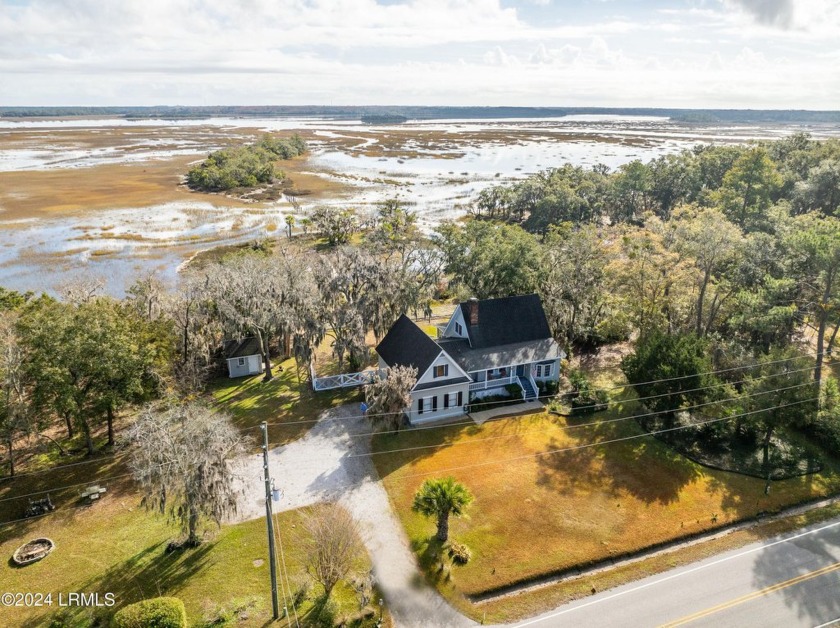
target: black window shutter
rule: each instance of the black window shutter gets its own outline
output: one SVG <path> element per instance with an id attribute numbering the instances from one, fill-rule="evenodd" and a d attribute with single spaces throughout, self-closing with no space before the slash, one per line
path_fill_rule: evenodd
<path id="1" fill-rule="evenodd" d="M 443 375 L 444 377 L 448 376 L 448 364 L 446 365 L 444 365 L 443 371 Z"/>
<path id="2" fill-rule="evenodd" d="M 459 391 L 458 393 L 457 402 L 458 406 L 462 406 L 463 405 L 462 398 L 462 391 Z"/>
<path id="3" fill-rule="evenodd" d="M 422 414 L 424 411 L 424 407 L 423 398 L 419 398 L 418 401 L 418 414 Z"/>
<path id="4" fill-rule="evenodd" d="M 447 394 L 446 393 L 443 397 L 443 404 L 444 409 L 446 409 L 450 406 L 448 405 L 449 399 L 449 395 Z"/>
<path id="5" fill-rule="evenodd" d="M 437 396 L 433 396 L 435 397 L 432 397 L 432 411 L 436 411 L 437 409 Z"/>

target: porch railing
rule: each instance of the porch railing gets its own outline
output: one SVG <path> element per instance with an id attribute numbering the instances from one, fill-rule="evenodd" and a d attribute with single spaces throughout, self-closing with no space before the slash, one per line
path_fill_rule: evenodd
<path id="1" fill-rule="evenodd" d="M 511 376 L 470 383 L 469 388 L 470 392 L 481 390 L 496 388 L 502 387 L 516 382 L 518 378 L 514 375 Z"/>

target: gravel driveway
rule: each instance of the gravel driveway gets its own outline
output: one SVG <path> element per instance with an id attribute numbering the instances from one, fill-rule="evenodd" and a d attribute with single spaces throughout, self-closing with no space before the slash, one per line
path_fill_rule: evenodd
<path id="1" fill-rule="evenodd" d="M 348 509 L 360 525 L 364 542 L 371 557 L 375 576 L 397 625 L 411 628 L 472 626 L 477 625 L 456 611 L 424 581 L 400 524 L 391 510 L 390 503 L 369 456 L 352 457 L 370 452 L 370 427 L 365 419 L 357 417 L 358 407 L 351 405 L 335 408 L 323 414 L 320 421 L 301 439 L 269 451 L 269 463 L 272 476 L 284 492 L 280 504 L 274 503 L 275 512 L 294 509 L 325 501 L 336 501 Z M 236 521 L 241 521 L 263 517 L 265 511 L 262 454 L 245 456 L 235 464 L 244 491 Z"/>

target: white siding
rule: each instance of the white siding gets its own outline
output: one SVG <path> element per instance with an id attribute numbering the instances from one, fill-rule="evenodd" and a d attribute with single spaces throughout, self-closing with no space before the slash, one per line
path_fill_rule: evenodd
<path id="1" fill-rule="evenodd" d="M 450 338 L 461 338 L 468 339 L 467 327 L 464 320 L 462 311 L 460 306 L 457 306 L 446 327 L 443 333 L 443 337 Z M 459 334 L 456 328 L 456 323 L 462 328 Z"/>
<path id="2" fill-rule="evenodd" d="M 425 390 L 416 391 L 411 393 L 412 405 L 408 413 L 409 419 L 412 425 L 419 425 L 457 416 L 464 415 L 463 406 L 467 404 L 469 396 L 468 383 L 464 383 Z M 462 404 L 445 408 L 444 397 L 452 393 L 461 392 Z M 421 398 L 430 398 L 437 397 L 437 410 L 432 411 L 431 406 L 425 407 L 423 413 L 419 412 L 418 403 Z"/>
<path id="3" fill-rule="evenodd" d="M 263 372 L 262 360 L 260 355 L 245 356 L 241 358 L 231 358 L 227 360 L 229 375 L 230 378 L 234 378 L 247 376 Z M 239 363 L 241 359 L 242 364 Z"/>
<path id="4" fill-rule="evenodd" d="M 436 358 L 426 372 L 418 375 L 417 385 L 459 377 L 466 377 L 468 376 L 454 361 L 450 356 L 443 351 Z M 436 378 L 434 374 L 436 366 L 448 366 L 448 371 L 446 375 Z"/>
<path id="5" fill-rule="evenodd" d="M 556 381 L 559 379 L 560 363 L 560 358 L 554 360 L 537 362 L 532 364 L 531 369 L 532 376 L 538 381 Z M 545 375 L 543 369 L 543 374 L 539 376 L 537 374 L 537 365 L 543 365 L 551 363 L 551 372 L 549 375 Z"/>

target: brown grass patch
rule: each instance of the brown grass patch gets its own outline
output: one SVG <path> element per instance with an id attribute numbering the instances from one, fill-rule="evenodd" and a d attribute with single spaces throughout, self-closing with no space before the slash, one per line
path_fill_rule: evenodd
<path id="1" fill-rule="evenodd" d="M 379 436 L 373 443 L 377 451 L 434 446 L 428 449 L 377 455 L 374 461 L 424 567 L 431 566 L 433 523 L 411 512 L 411 498 L 425 477 L 455 476 L 477 496 L 468 518 L 453 522 L 452 537 L 470 547 L 474 556 L 468 565 L 453 569 L 452 582 L 440 588 L 449 595 L 474 594 L 644 548 L 653 544 L 712 529 L 763 512 L 776 511 L 786 505 L 840 491 L 840 478 L 833 466 L 819 474 L 774 483 L 770 495 L 764 495 L 764 482 L 753 478 L 705 469 L 678 455 L 652 437 L 646 437 L 632 420 L 605 425 L 573 428 L 561 417 L 539 415 L 474 426 L 451 427 Z M 587 446 L 629 436 L 642 437 L 620 443 Z M 603 414 L 604 418 L 630 414 L 619 407 Z M 559 449 L 589 447 L 554 453 Z"/>

